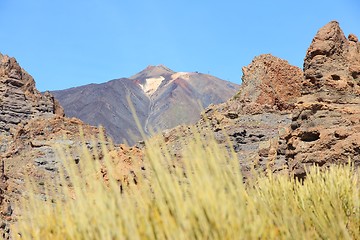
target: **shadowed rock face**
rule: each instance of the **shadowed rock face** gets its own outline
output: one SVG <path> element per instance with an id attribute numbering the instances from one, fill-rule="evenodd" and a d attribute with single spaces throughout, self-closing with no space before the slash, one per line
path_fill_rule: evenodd
<path id="1" fill-rule="evenodd" d="M 120 143 L 125 141 L 131 144 L 142 139 L 139 129 L 134 120 L 133 114 L 129 106 L 127 96 L 130 96 L 142 129 L 144 129 L 146 135 L 151 135 L 152 129 L 156 132 L 174 127 L 181 124 L 192 124 L 197 122 L 200 118 L 200 112 L 211 103 L 217 104 L 225 101 L 235 94 L 238 89 L 238 85 L 225 81 L 209 75 L 193 72 L 181 72 L 177 73 L 162 65 L 157 66 L 149 66 L 145 69 L 132 77 L 113 80 L 102 84 L 92 84 L 64 90 L 52 92 L 62 105 L 64 107 L 66 115 L 70 117 L 76 117 L 87 123 L 95 126 L 102 125 L 115 142 Z"/>

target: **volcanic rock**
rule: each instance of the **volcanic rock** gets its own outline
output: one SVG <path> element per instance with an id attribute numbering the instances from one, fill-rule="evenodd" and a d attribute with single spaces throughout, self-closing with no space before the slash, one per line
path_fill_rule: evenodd
<path id="1" fill-rule="evenodd" d="M 306 168 L 315 165 L 325 168 L 332 164 L 346 164 L 350 161 L 356 167 L 360 165 L 360 111 L 359 72 L 360 46 L 354 34 L 350 35 L 348 40 L 344 35 L 337 22 L 332 21 L 319 30 L 306 53 L 303 71 L 289 64 L 285 61 L 267 54 L 256 57 L 249 66 L 243 68 L 243 82 L 238 93 L 231 100 L 219 105 L 211 105 L 206 109 L 196 127 L 203 137 L 211 133 L 219 143 L 236 152 L 245 177 L 249 177 L 251 169 L 268 170 L 290 174 L 299 178 L 306 177 Z M 163 133 L 164 139 L 172 149 L 175 156 L 181 155 L 181 144 L 186 144 L 193 134 L 188 127 L 183 126 Z"/>
<path id="2" fill-rule="evenodd" d="M 352 161 L 356 167 L 360 164 L 360 81 L 359 75 L 360 71 L 360 45 L 356 40 L 356 36 L 351 34 L 347 40 L 338 23 L 332 21 L 319 30 L 307 51 L 304 64 L 304 74 L 303 95 L 297 99 L 297 107 L 292 120 L 290 134 L 285 137 L 287 145 L 286 158 L 291 172 L 298 176 L 304 176 L 306 167 L 313 165 L 328 166 L 335 163 L 342 164 Z"/>
<path id="3" fill-rule="evenodd" d="M 359 42 L 358 41 L 357 35 L 356 37 L 354 34 L 349 34 L 348 36 L 348 40 L 357 43 L 355 42 Z"/>
<path id="4" fill-rule="evenodd" d="M 360 74 L 360 59 L 359 55 L 360 49 L 360 43 L 356 41 L 357 37 L 351 33 L 350 40 L 346 38 L 337 21 L 332 21 L 320 29 L 317 33 L 307 51 L 304 63 L 304 72 L 305 78 L 303 90 L 305 94 L 310 93 L 330 90 L 335 88 L 338 91 L 346 91 L 346 93 L 360 93 L 360 82 L 359 78 Z"/>
<path id="5" fill-rule="evenodd" d="M 182 124 L 194 124 L 199 120 L 201 111 L 211 103 L 218 104 L 227 100 L 236 93 L 238 89 L 238 85 L 220 79 L 207 74 L 203 74 L 196 72 L 175 72 L 163 65 L 149 66 L 142 71 L 129 78 L 123 78 L 117 79 L 101 84 L 93 84 L 52 92 L 64 107 L 66 115 L 70 117 L 76 117 L 87 123 L 95 126 L 102 125 L 113 139 L 117 143 L 127 142 L 131 145 L 144 138 L 141 130 L 144 130 L 145 135 L 151 136 L 153 132 L 158 132 L 165 129 L 169 129 Z M 140 125 L 139 127 L 134 119 L 134 111 Z M 130 108 L 129 98 L 134 108 Z"/>
<path id="6" fill-rule="evenodd" d="M 241 103 L 241 108 L 239 109 L 241 112 L 254 114 L 264 111 L 280 111 L 293 108 L 294 107 L 295 99 L 300 96 L 301 85 L 303 73 L 299 68 L 292 66 L 286 61 L 273 56 L 269 54 L 265 54 L 254 58 L 250 65 L 242 69 L 243 73 L 241 89 L 235 96 L 237 102 Z"/>
<path id="7" fill-rule="evenodd" d="M 36 116 L 49 116 L 54 114 L 63 115 L 63 110 L 58 103 L 50 93 L 42 94 L 36 90 L 34 80 L 26 71 L 21 68 L 15 59 L 0 54 L 0 100 L 1 104 L 0 127 L 0 131 L 8 135 L 12 135 L 19 125 L 24 124 L 30 119 Z"/>
<path id="8" fill-rule="evenodd" d="M 52 180 L 59 177 L 59 172 L 63 166 L 63 159 L 56 153 L 60 148 L 71 159 L 76 163 L 90 160 L 83 156 L 81 149 L 87 148 L 92 152 L 101 152 L 102 145 L 112 146 L 111 141 L 106 137 L 101 137 L 101 132 L 98 128 L 87 125 L 78 119 L 64 117 L 64 110 L 49 92 L 42 94 L 35 88 L 35 81 L 26 71 L 22 69 L 15 59 L 0 54 L 0 184 L 0 219 L 1 225 L 0 232 L 6 240 L 9 236 L 9 228 L 8 224 L 12 222 L 20 212 L 15 206 L 23 195 L 27 192 L 25 181 L 26 177 L 33 180 L 35 185 L 44 185 L 44 181 L 51 188 L 56 183 Z M 140 150 L 133 148 L 129 151 L 126 147 L 114 146 L 112 150 L 113 159 L 123 171 L 119 173 L 119 180 L 128 175 L 129 171 L 134 172 L 130 165 L 136 162 L 136 156 L 140 156 Z M 41 198 L 45 197 L 45 190 L 43 189 L 36 193 Z M 101 161 L 102 154 L 92 157 Z M 127 161 L 130 154 L 132 161 Z"/>
<path id="9" fill-rule="evenodd" d="M 295 107 L 296 100 L 301 94 L 301 85 L 303 78 L 302 70 L 291 65 L 286 61 L 268 54 L 264 54 L 254 58 L 251 64 L 243 68 L 243 82 L 238 93 L 228 101 L 222 104 L 209 106 L 202 115 L 202 119 L 196 124 L 196 128 L 205 136 L 209 134 L 213 135 L 218 143 L 225 145 L 228 149 L 232 148 L 236 152 L 245 177 L 248 177 L 252 169 L 256 168 L 262 171 L 270 167 L 275 171 L 287 170 L 285 155 L 278 156 L 279 140 L 281 134 L 285 134 L 284 129 L 290 125 L 292 117 L 291 113 Z M 187 128 L 182 126 L 164 133 L 164 138 L 168 145 L 172 147 L 175 156 L 181 156 L 181 145 L 187 143 L 187 138 L 191 139 L 193 133 Z"/>
<path id="10" fill-rule="evenodd" d="M 319 30 L 306 53 L 303 71 L 289 64 L 285 61 L 268 54 L 255 57 L 251 64 L 243 69 L 243 83 L 238 93 L 227 102 L 217 105 L 209 105 L 201 116 L 195 127 L 201 137 L 207 141 L 213 136 L 216 141 L 236 154 L 245 178 L 249 178 L 254 170 L 287 174 L 299 178 L 305 178 L 309 166 L 316 165 L 325 170 L 330 164 L 346 164 L 350 162 L 356 167 L 360 166 L 360 46 L 356 36 L 351 34 L 347 39 L 336 21 L 332 21 Z M 11 214 L 19 214 L 12 202 L 19 198 L 20 193 L 26 191 L 24 181 L 25 176 L 32 176 L 39 182 L 44 181 L 45 177 L 55 178 L 63 161 L 55 153 L 55 145 L 68 149 L 69 156 L 77 163 L 84 161 L 77 148 L 97 149 L 103 144 L 109 147 L 110 139 L 90 141 L 91 137 L 100 133 L 99 129 L 86 125 L 79 120 L 62 117 L 58 106 L 49 93 L 42 95 L 35 90 L 33 79 L 19 67 L 14 59 L 1 55 L 0 76 L 0 94 L 1 98 L 0 121 L 1 144 L 0 148 L 2 163 L 0 167 L 0 196 L 2 217 L 7 221 L 4 227 L 0 224 L 0 231 L 5 228 Z M 194 91 L 187 80 L 193 78 L 189 73 L 174 73 L 164 67 L 148 69 L 130 80 L 137 85 L 138 90 L 148 94 L 149 106 L 159 106 L 152 97 L 164 94 L 186 96 Z M 183 146 L 195 137 L 191 127 L 183 125 L 172 129 L 164 131 L 161 136 L 175 158 L 181 158 Z M 113 147 L 109 154 L 114 161 L 119 158 L 119 181 L 123 180 L 128 173 L 133 173 L 132 166 L 136 162 L 138 169 L 141 163 L 132 157 L 137 156 L 141 159 L 141 149 L 122 146 Z M 162 84 L 170 84 L 171 90 L 161 91 Z M 163 79 L 151 73 L 159 71 L 164 74 Z M 102 177 L 106 180 L 109 175 L 104 169 Z M 155 115 L 145 121 L 156 119 Z M 83 129 L 82 138 L 78 129 Z"/>

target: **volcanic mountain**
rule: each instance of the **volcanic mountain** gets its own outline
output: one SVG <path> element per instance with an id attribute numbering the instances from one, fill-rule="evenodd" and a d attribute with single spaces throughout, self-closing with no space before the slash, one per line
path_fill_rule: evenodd
<path id="1" fill-rule="evenodd" d="M 218 143 L 232 149 L 238 159 L 244 178 L 250 178 L 255 170 L 284 174 L 305 179 L 308 167 L 316 165 L 324 169 L 334 164 L 346 164 L 350 162 L 358 169 L 360 165 L 360 43 L 354 34 L 345 35 L 336 21 L 332 21 L 318 31 L 306 53 L 302 69 L 291 65 L 286 61 L 266 53 L 255 57 L 251 63 L 243 68 L 242 84 L 240 90 L 229 100 L 221 104 L 208 106 L 194 126 L 203 138 L 213 136 Z M 100 131 L 75 118 L 64 117 L 63 109 L 50 92 L 42 94 L 35 88 L 35 81 L 13 58 L 0 54 L 0 223 L 0 235 L 9 240 L 10 226 L 22 212 L 17 206 L 22 197 L 28 196 L 26 178 L 34 179 L 35 186 L 43 186 L 46 180 L 55 179 L 46 184 L 56 184 L 65 160 L 56 153 L 57 149 L 65 149 L 69 159 L 77 164 L 90 159 L 78 149 L 87 149 L 99 154 L 102 146 L 111 144 L 108 139 L 96 138 Z M 176 73 L 163 66 L 151 66 L 132 77 L 114 80 L 103 84 L 93 84 L 54 93 L 65 107 L 65 111 L 69 116 L 82 115 L 94 120 L 101 119 L 109 124 L 107 131 L 121 139 L 131 136 L 123 130 L 129 127 L 134 134 L 138 134 L 126 96 L 130 96 L 141 125 L 148 134 L 151 126 L 156 126 L 158 130 L 177 124 L 182 121 L 181 117 L 186 115 L 191 122 L 199 112 L 196 98 L 206 107 L 210 102 L 216 103 L 236 91 L 237 86 L 208 75 L 197 73 Z M 136 175 L 148 171 L 142 164 L 145 147 L 113 146 L 107 157 L 116 163 L 119 182 L 131 176 L 136 180 Z M 195 137 L 189 126 L 181 126 L 163 132 L 151 141 L 162 138 L 169 147 L 169 153 L 174 159 L 181 158 L 183 146 Z M 41 187 L 36 196 L 45 200 L 46 189 Z M 90 156 L 95 160 L 104 158 L 103 154 Z M 108 173 L 101 171 L 105 180 Z"/>
<path id="2" fill-rule="evenodd" d="M 142 128 L 146 135 L 151 135 L 152 131 L 156 132 L 174 127 L 181 124 L 192 124 L 199 120 L 202 109 L 213 103 L 218 104 L 226 101 L 236 93 L 239 87 L 238 85 L 220 79 L 207 74 L 195 72 L 175 72 L 163 65 L 149 66 L 144 70 L 129 78 L 123 78 L 112 80 L 108 82 L 100 84 L 91 84 L 73 88 L 51 92 L 64 108 L 66 116 L 71 117 L 76 117 L 89 124 L 97 126 L 102 125 L 115 142 L 120 143 L 125 141 L 131 144 L 141 139 L 141 131 L 134 120 L 134 115 L 129 103 L 129 99 L 134 106 L 134 110 Z"/>

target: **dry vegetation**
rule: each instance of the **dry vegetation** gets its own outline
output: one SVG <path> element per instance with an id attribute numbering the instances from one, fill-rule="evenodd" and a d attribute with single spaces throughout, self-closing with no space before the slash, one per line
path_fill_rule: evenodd
<path id="1" fill-rule="evenodd" d="M 196 137 L 184 151 L 184 160 L 175 163 L 165 147 L 153 142 L 147 142 L 148 149 L 144 163 L 146 171 L 137 174 L 137 186 L 132 182 L 120 193 L 118 181 L 112 177 L 116 174 L 107 154 L 109 150 L 104 147 L 105 160 L 101 163 L 107 167 L 109 181 L 104 181 L 99 173 L 102 167 L 99 162 L 91 160 L 89 151 L 84 149 L 84 159 L 77 165 L 63 153 L 65 165 L 64 176 L 57 185 L 58 189 L 48 189 L 50 197 L 45 203 L 35 194 L 27 198 L 22 205 L 24 215 L 12 229 L 14 238 L 25 239 L 360 239 L 359 174 L 350 166 L 334 166 L 322 173 L 316 167 L 310 171 L 305 181 L 301 183 L 287 176 L 267 174 L 253 179 L 244 184 L 237 160 L 233 155 L 212 141 L 204 143 Z"/>

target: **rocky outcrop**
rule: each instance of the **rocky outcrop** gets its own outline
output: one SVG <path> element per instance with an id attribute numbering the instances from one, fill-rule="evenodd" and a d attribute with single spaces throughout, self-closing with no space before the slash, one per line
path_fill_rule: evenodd
<path id="1" fill-rule="evenodd" d="M 294 112 L 289 134 L 285 138 L 287 144 L 286 157 L 291 172 L 298 176 L 305 176 L 305 168 L 314 164 L 325 167 L 331 164 L 352 162 L 356 165 L 360 165 L 360 80 L 359 76 L 360 70 L 360 45 L 355 35 L 351 34 L 347 39 L 336 21 L 332 21 L 319 30 L 307 51 L 304 64 L 304 79 L 302 91 L 303 95 L 297 99 L 297 110 Z"/>
<path id="2" fill-rule="evenodd" d="M 249 176 L 251 169 L 266 170 L 287 173 L 300 178 L 305 177 L 307 167 L 315 165 L 325 168 L 332 164 L 345 164 L 351 161 L 356 166 L 360 166 L 360 115 L 359 70 L 360 46 L 356 36 L 351 34 L 346 38 L 337 22 L 333 21 L 323 27 L 316 35 L 306 54 L 303 71 L 289 64 L 285 61 L 267 54 L 256 57 L 249 66 L 243 68 L 243 82 L 238 93 L 231 100 L 219 105 L 212 105 L 206 109 L 200 121 L 196 124 L 196 128 L 204 135 L 211 133 L 220 144 L 224 144 L 228 149 L 232 148 L 236 152 L 245 177 Z M 180 127 L 163 134 L 165 140 L 173 150 L 175 156 L 179 156 L 181 152 L 180 144 L 186 144 L 188 138 L 192 139 L 192 132 L 185 127 Z"/>
<path id="3" fill-rule="evenodd" d="M 351 34 L 347 40 L 337 21 L 332 21 L 318 31 L 307 51 L 304 63 L 304 74 L 305 78 L 303 91 L 304 90 L 304 94 L 335 89 L 338 91 L 346 91 L 346 93 L 360 93 L 360 44 L 355 35 Z"/>
<path id="4" fill-rule="evenodd" d="M 295 99 L 301 95 L 301 86 L 303 73 L 299 68 L 291 65 L 286 61 L 273 56 L 269 54 L 265 54 L 254 58 L 251 64 L 243 69 L 242 85 L 240 90 L 235 97 L 236 98 L 236 102 L 241 104 L 239 111 L 246 113 L 256 114 L 265 111 L 279 111 L 288 110 L 294 108 Z"/>
<path id="5" fill-rule="evenodd" d="M 228 101 L 219 105 L 210 105 L 204 112 L 195 127 L 206 141 L 211 133 L 217 142 L 236 153 L 245 178 L 251 177 L 252 170 L 279 172 L 302 178 L 306 177 L 306 167 L 315 165 L 325 168 L 332 164 L 345 164 L 351 161 L 357 168 L 360 164 L 360 111 L 359 72 L 360 47 L 357 37 L 351 33 L 347 39 L 336 22 L 332 21 L 318 31 L 306 54 L 303 71 L 296 67 L 290 65 L 285 61 L 268 54 L 256 57 L 249 66 L 243 68 L 243 83 L 238 94 Z M 110 145 L 109 139 L 100 140 L 92 137 L 99 134 L 99 129 L 86 125 L 77 119 L 63 118 L 61 109 L 49 93 L 42 95 L 35 89 L 33 79 L 19 67 L 14 59 L 0 55 L 0 94 L 1 98 L 0 121 L 0 151 L 1 155 L 0 176 L 0 186 L 1 216 L 4 221 L 0 229 L 5 235 L 8 230 L 7 223 L 18 213 L 12 202 L 17 200 L 22 192 L 26 191 L 24 181 L 25 176 L 31 176 L 39 183 L 56 177 L 63 161 L 55 154 L 55 145 L 67 150 L 68 157 L 76 164 L 84 160 L 78 149 L 83 148 L 91 150 Z M 132 175 L 136 179 L 132 166 L 142 169 L 140 159 L 142 154 L 138 148 L 121 145 L 110 148 L 109 159 L 117 162 L 120 182 Z M 182 149 L 195 135 L 189 126 L 180 126 L 162 133 L 162 138 L 166 143 L 175 158 L 181 158 Z M 189 89 L 184 82 L 192 77 L 180 74 L 173 79 L 178 89 L 184 87 L 182 93 L 187 93 Z M 109 173 L 105 169 L 101 172 L 103 179 L 107 179 Z M 95 159 L 102 159 L 104 156 L 91 156 Z M 135 84 L 145 83 L 136 78 Z M 44 192 L 39 192 L 39 197 L 43 196 Z M 80 135 L 78 129 L 84 129 Z M 157 95 L 157 91 L 150 93 Z M 168 77 L 174 76 L 169 73 Z"/>
<path id="6" fill-rule="evenodd" d="M 4 239 L 9 239 L 9 224 L 20 214 L 19 209 L 15 207 L 21 197 L 26 194 L 25 179 L 30 178 L 34 180 L 35 185 L 42 186 L 45 181 L 50 189 L 56 183 L 48 180 L 58 178 L 60 169 L 64 166 L 62 158 L 56 153 L 58 148 L 64 150 L 69 159 L 73 159 L 75 164 L 87 160 L 81 150 L 85 148 L 92 152 L 101 153 L 101 146 L 112 146 L 111 142 L 107 137 L 103 138 L 99 137 L 101 132 L 98 128 L 87 125 L 78 119 L 64 117 L 64 110 L 49 92 L 42 94 L 36 89 L 34 80 L 26 71 L 21 68 L 15 59 L 0 54 L 0 205 L 0 233 Z M 116 163 L 123 171 L 117 176 L 120 180 L 134 170 L 130 167 L 137 162 L 133 156 L 129 162 L 129 155 L 140 156 L 140 151 L 136 148 L 129 149 L 123 146 L 113 146 L 111 153 Z M 46 197 L 44 188 L 37 193 L 40 199 Z M 102 160 L 104 155 L 99 154 L 93 159 Z"/>
<path id="7" fill-rule="evenodd" d="M 18 194 L 20 189 L 11 189 L 14 179 L 20 180 L 18 173 L 18 169 L 22 167 L 22 163 L 29 163 L 29 159 L 32 155 L 26 155 L 28 149 L 15 148 L 17 142 L 21 142 L 25 144 L 25 139 L 17 137 L 18 133 L 30 122 L 36 120 L 43 122 L 47 122 L 55 116 L 63 116 L 63 110 L 58 103 L 50 93 L 41 94 L 35 87 L 35 81 L 26 71 L 22 69 L 15 59 L 0 54 L 0 157 L 1 161 L 0 170 L 0 215 L 2 220 L 0 223 L 0 231 L 4 239 L 9 238 L 9 228 L 7 223 L 12 220 L 13 208 L 13 204 L 14 199 L 11 194 L 16 191 Z"/>
<path id="8" fill-rule="evenodd" d="M 42 94 L 36 90 L 34 80 L 26 71 L 21 68 L 15 59 L 0 54 L 0 101 L 1 105 L 0 123 L 0 131 L 11 136 L 21 124 L 25 124 L 30 119 L 37 116 L 53 115 L 54 114 L 63 115 L 63 110 L 58 103 L 50 93 Z"/>
<path id="9" fill-rule="evenodd" d="M 243 82 L 238 93 L 231 100 L 219 105 L 211 105 L 205 110 L 201 120 L 195 125 L 200 132 L 213 134 L 217 142 L 233 149 L 237 155 L 244 174 L 247 178 L 254 167 L 261 171 L 270 167 L 275 171 L 281 171 L 287 168 L 284 154 L 279 157 L 278 152 L 280 135 L 285 133 L 285 128 L 290 125 L 292 117 L 292 112 L 295 107 L 296 100 L 301 94 L 301 85 L 303 78 L 302 70 L 291 65 L 286 61 L 268 54 L 264 54 L 254 58 L 254 59 L 248 66 L 243 68 Z M 186 138 L 192 138 L 192 132 L 185 127 L 180 127 L 169 131 L 165 131 L 164 136 L 165 140 L 174 152 L 174 155 L 181 156 L 181 144 L 186 143 Z M 180 134 L 181 138 L 177 137 Z"/>

